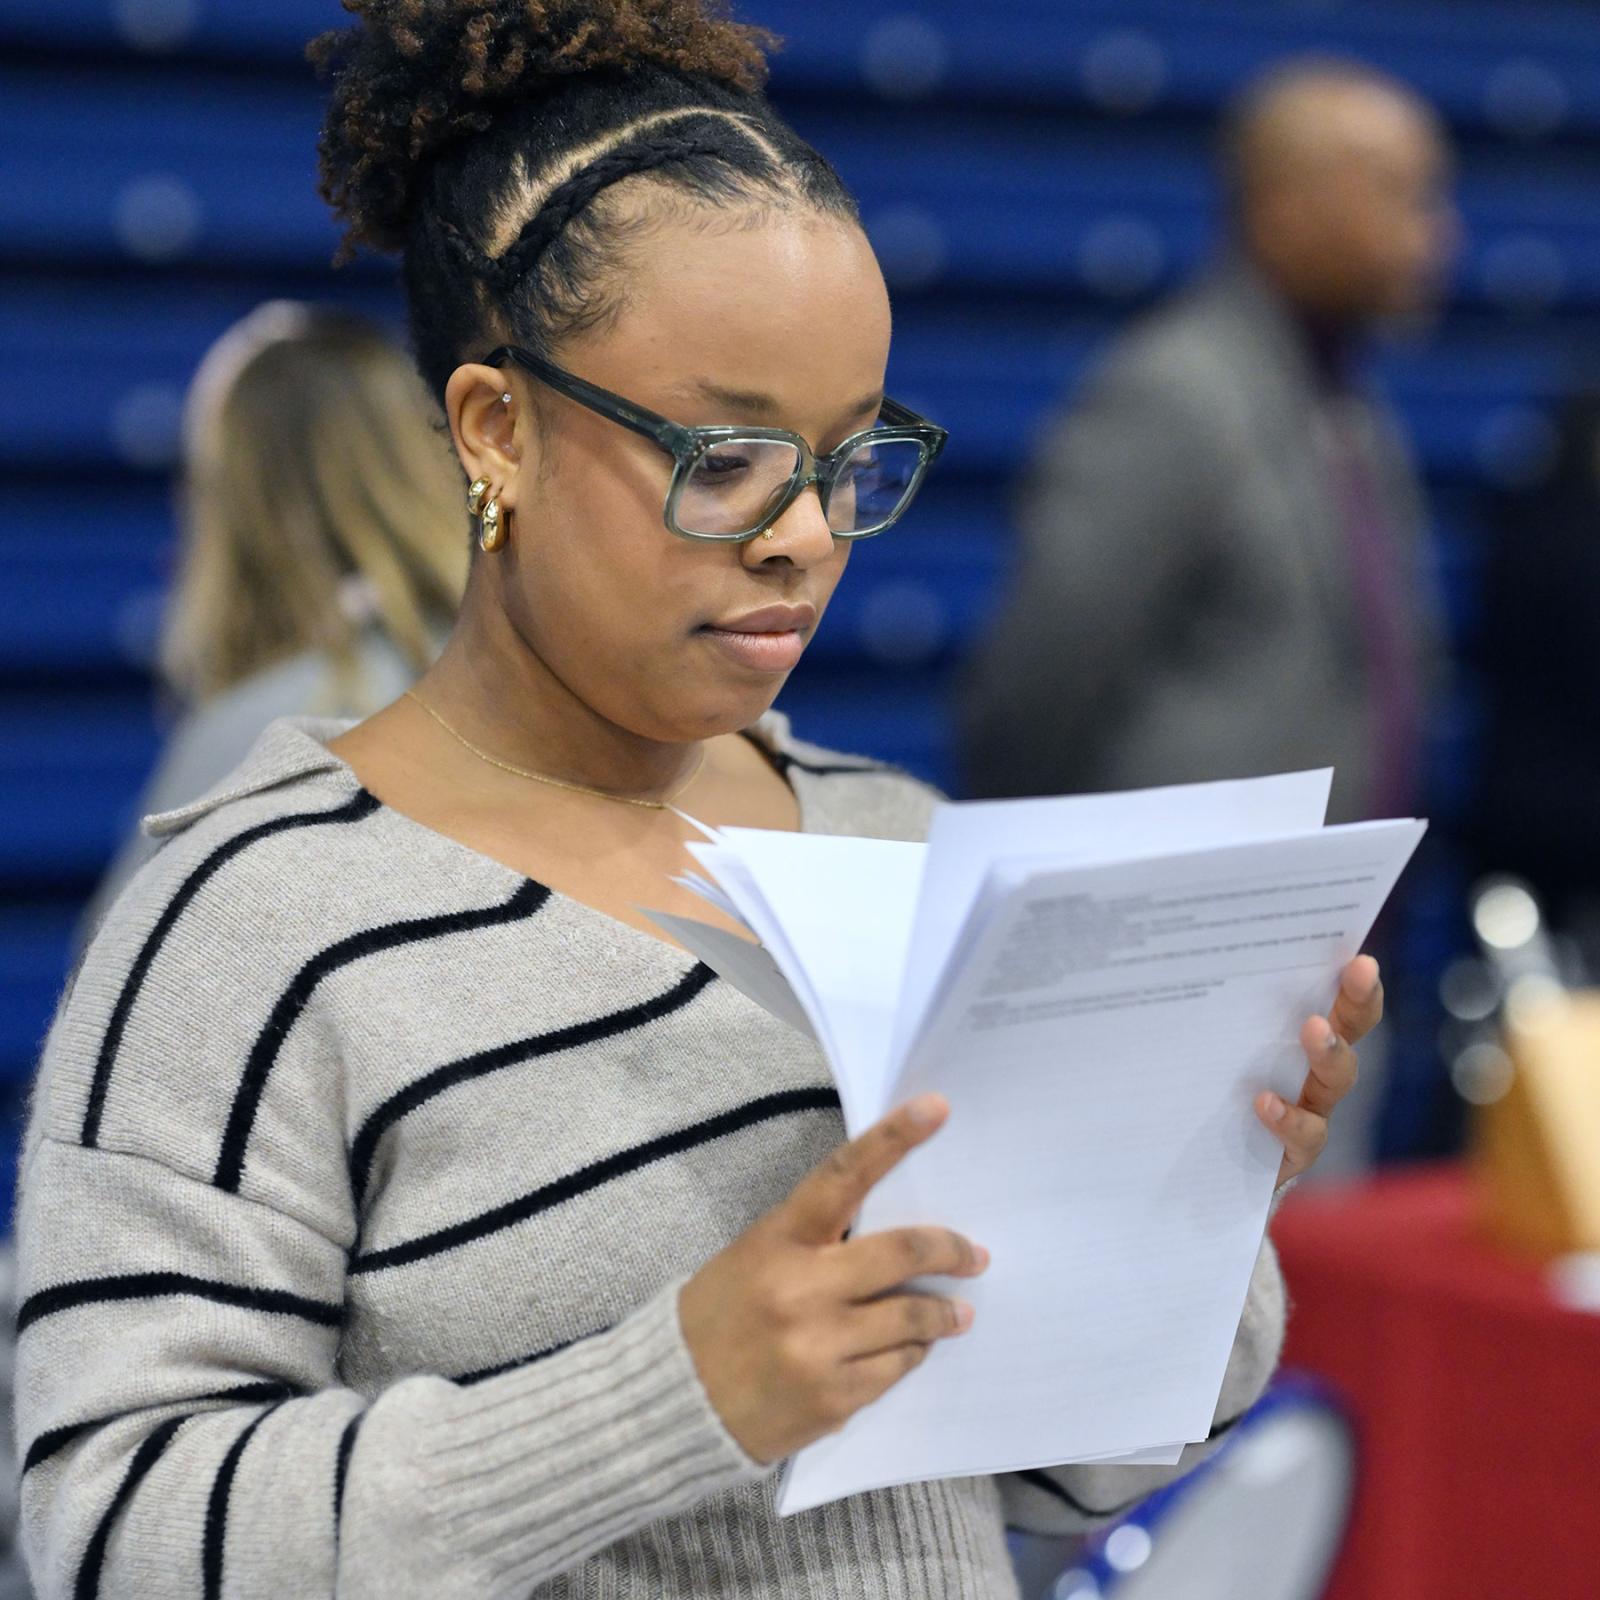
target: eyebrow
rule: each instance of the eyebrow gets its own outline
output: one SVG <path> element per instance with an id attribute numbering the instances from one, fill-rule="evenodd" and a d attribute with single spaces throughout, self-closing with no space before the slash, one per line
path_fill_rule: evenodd
<path id="1" fill-rule="evenodd" d="M 732 412 L 751 413 L 761 417 L 772 418 L 782 410 L 780 402 L 773 396 L 764 392 L 729 389 L 705 379 L 696 379 L 683 390 L 687 394 L 690 390 L 714 404 L 728 408 Z M 841 414 L 846 417 L 854 417 L 878 410 L 884 401 L 884 392 L 878 391 L 861 399 Z"/>

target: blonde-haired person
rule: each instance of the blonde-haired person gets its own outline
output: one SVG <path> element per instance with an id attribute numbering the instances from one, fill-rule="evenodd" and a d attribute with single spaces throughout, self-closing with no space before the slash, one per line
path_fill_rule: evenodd
<path id="1" fill-rule="evenodd" d="M 264 303 L 224 333 L 206 354 L 191 386 L 185 408 L 180 496 L 181 555 L 160 650 L 161 680 L 183 708 L 138 810 L 144 816 L 194 800 L 239 764 L 264 726 L 283 714 L 364 717 L 395 698 L 431 663 L 453 620 L 466 577 L 469 543 L 458 460 L 409 358 L 381 329 L 356 316 L 289 301 Z M 136 832 L 116 858 L 85 921 L 88 929 L 156 844 Z"/>

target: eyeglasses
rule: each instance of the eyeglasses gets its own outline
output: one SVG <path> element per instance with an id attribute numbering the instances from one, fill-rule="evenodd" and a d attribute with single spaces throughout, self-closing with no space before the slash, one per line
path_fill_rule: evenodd
<path id="1" fill-rule="evenodd" d="M 571 400 L 648 439 L 674 459 L 674 470 L 664 504 L 664 523 L 671 533 L 687 539 L 742 542 L 768 531 L 807 488 L 815 483 L 829 528 L 838 539 L 859 539 L 882 533 L 904 515 L 947 440 L 947 431 L 889 398 L 883 399 L 878 426 L 850 436 L 831 452 L 817 456 L 802 436 L 784 429 L 736 426 L 684 426 L 586 381 L 526 349 L 507 344 L 483 358 L 483 364 L 496 367 L 511 361 Z"/>

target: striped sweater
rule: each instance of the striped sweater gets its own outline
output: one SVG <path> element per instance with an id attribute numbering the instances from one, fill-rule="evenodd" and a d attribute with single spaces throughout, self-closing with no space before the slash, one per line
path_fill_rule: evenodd
<path id="1" fill-rule="evenodd" d="M 706 1400 L 676 1319 L 679 1284 L 790 1189 L 843 1135 L 836 1093 L 819 1051 L 681 953 L 385 808 L 324 745 L 343 724 L 290 719 L 272 725 L 245 764 L 207 797 L 148 824 L 166 842 L 111 910 L 62 1002 L 36 1083 L 19 1190 L 18 1426 L 26 1551 L 42 1596 L 193 1597 L 541 1597 L 991 1600 L 1013 1594 L 1004 1524 L 1050 1532 L 1084 1527 L 1182 1469 L 1082 1468 L 912 1485 L 777 1519 L 773 1474 L 747 1459 Z M 798 744 L 772 715 L 751 732 L 793 784 L 807 831 L 920 837 L 935 796 L 909 778 Z M 1224 1423 L 1258 1396 L 1275 1362 L 1283 1318 L 1282 1282 L 1264 1246 L 1217 1411 Z"/>

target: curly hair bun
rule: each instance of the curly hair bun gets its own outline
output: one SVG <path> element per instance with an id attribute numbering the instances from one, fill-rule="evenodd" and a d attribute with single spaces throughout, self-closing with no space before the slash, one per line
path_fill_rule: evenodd
<path id="1" fill-rule="evenodd" d="M 731 22 L 715 0 L 364 0 L 342 0 L 359 23 L 321 36 L 306 51 L 318 71 L 335 76 L 335 86 L 320 141 L 321 192 L 348 229 L 341 258 L 362 244 L 385 252 L 403 249 L 421 171 L 441 149 L 489 128 L 498 107 L 536 97 L 559 80 L 590 72 L 656 67 L 754 94 L 766 78 L 766 54 L 778 41 L 763 29 Z"/>

